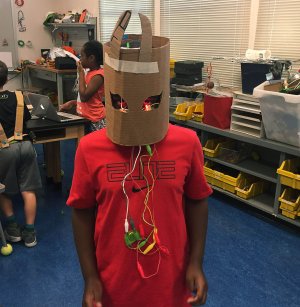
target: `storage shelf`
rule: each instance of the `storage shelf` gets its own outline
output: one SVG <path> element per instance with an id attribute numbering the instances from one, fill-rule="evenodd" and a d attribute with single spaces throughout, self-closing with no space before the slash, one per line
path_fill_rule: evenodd
<path id="1" fill-rule="evenodd" d="M 78 23 L 80 22 L 66 23 L 68 22 L 64 23 L 62 22 L 60 23 L 49 23 L 45 26 L 50 27 L 55 29 L 62 28 L 95 28 L 97 23 L 97 18 L 95 17 L 90 17 L 88 21 L 89 22 Z"/>
<path id="2" fill-rule="evenodd" d="M 236 113 L 235 114 L 233 108 L 232 111 L 232 117 L 239 119 L 242 119 L 247 120 L 251 122 L 255 122 L 251 124 L 259 125 L 261 124 L 261 120 L 258 115 L 258 119 L 257 117 L 251 117 L 243 115 L 244 114 L 246 114 L 242 112 Z"/>
<path id="3" fill-rule="evenodd" d="M 294 220 L 284 216 L 280 214 L 279 213 L 276 217 L 288 222 L 296 226 L 300 227 L 300 220 L 299 218 Z"/>
<path id="4" fill-rule="evenodd" d="M 273 215 L 273 211 L 274 197 L 268 194 L 262 194 L 255 197 L 251 199 L 247 199 L 247 200 L 240 197 L 235 194 L 231 193 L 220 188 L 212 185 L 210 185 L 213 189 L 214 190 L 227 195 L 233 198 L 252 206 L 261 210 L 268 213 Z"/>
<path id="5" fill-rule="evenodd" d="M 236 125 L 242 126 L 252 129 L 257 130 L 259 133 L 261 129 L 261 126 L 256 124 L 256 125 L 252 123 L 250 124 L 246 122 L 238 121 L 236 121 L 232 120 L 232 123 Z"/>
<path id="6" fill-rule="evenodd" d="M 260 103 L 259 105 L 259 101 L 243 100 L 245 99 L 234 98 L 233 105 L 233 106 L 236 105 L 244 105 L 242 104 L 252 105 L 256 107 L 259 107 Z"/>
<path id="7" fill-rule="evenodd" d="M 175 123 L 179 125 L 212 133 L 222 136 L 248 143 L 267 148 L 281 152 L 290 154 L 295 156 L 299 156 L 300 151 L 297 147 L 262 138 L 253 137 L 246 134 L 233 131 L 229 130 L 230 129 L 225 130 L 219 129 L 202 123 L 189 120 L 187 121 L 183 121 L 177 120 L 173 114 L 170 114 L 169 118 L 171 122 Z"/>
<path id="8" fill-rule="evenodd" d="M 300 219 L 292 220 L 278 212 L 278 207 L 279 205 L 278 198 L 281 194 L 283 186 L 278 178 L 277 171 L 283 161 L 290 158 L 290 155 L 300 157 L 300 152 L 299 148 L 293 146 L 259 137 L 259 134 L 257 137 L 246 134 L 247 131 L 243 133 L 231 130 L 224 130 L 198 122 L 192 121 L 191 120 L 185 121 L 177 120 L 173 114 L 170 114 L 169 120 L 173 123 L 187 128 L 191 128 L 196 131 L 201 133 L 201 138 L 203 141 L 217 137 L 223 137 L 241 142 L 255 145 L 261 147 L 262 152 L 264 148 L 268 149 L 266 155 L 274 166 L 266 165 L 259 161 L 248 159 L 235 164 L 216 158 L 204 156 L 205 159 L 228 167 L 247 174 L 260 178 L 273 184 L 272 188 L 273 194 L 264 193 L 251 199 L 244 199 L 234 194 L 215 186 L 211 186 L 214 190 L 247 204 L 271 215 L 279 219 L 294 225 L 300 227 Z M 239 113 L 235 110 L 234 115 Z M 258 132 L 262 135 L 262 131 Z M 234 127 L 238 125 L 233 125 Z"/>
<path id="9" fill-rule="evenodd" d="M 68 32 L 67 42 L 72 42 L 72 48 L 78 53 L 85 42 L 89 40 L 96 39 L 97 35 L 97 17 L 91 17 L 85 21 L 87 22 L 80 23 L 82 22 L 67 23 L 69 22 L 62 23 L 64 22 L 58 23 L 49 23 L 45 26 L 49 31 L 52 37 L 52 40 L 56 46 L 61 46 L 62 42 L 59 32 Z"/>
<path id="10" fill-rule="evenodd" d="M 245 160 L 240 162 L 236 164 L 234 164 L 224 161 L 220 159 L 204 156 L 206 160 L 207 159 L 212 161 L 229 167 L 252 175 L 271 182 L 276 183 L 277 183 L 277 176 L 276 169 L 271 167 L 252 160 Z"/>
<path id="11" fill-rule="evenodd" d="M 243 93 L 239 91 L 235 91 L 234 94 L 234 99 L 236 99 L 244 101 L 247 100 L 245 101 L 256 102 L 254 103 L 259 104 L 259 99 L 255 97 L 252 95 Z"/>
<path id="12" fill-rule="evenodd" d="M 95 24 L 91 23 L 50 23 L 46 25 L 52 27 L 56 29 L 57 28 L 67 28 L 65 27 L 72 28 L 94 28 Z"/>
<path id="13" fill-rule="evenodd" d="M 247 127 L 240 125 L 238 125 L 232 122 L 231 125 L 231 131 L 239 133 L 242 133 L 248 135 L 252 137 L 260 138 L 261 136 L 261 130 L 259 130 Z"/>
<path id="14" fill-rule="evenodd" d="M 238 105 L 234 105 L 233 108 L 235 110 L 236 110 L 252 113 L 257 114 L 261 114 L 261 113 L 260 109 L 254 107 Z"/>

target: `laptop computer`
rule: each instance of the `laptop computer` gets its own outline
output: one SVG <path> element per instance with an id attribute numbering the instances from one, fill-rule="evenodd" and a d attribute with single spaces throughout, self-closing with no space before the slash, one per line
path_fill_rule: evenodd
<path id="1" fill-rule="evenodd" d="M 50 99 L 48 96 L 34 93 L 27 92 L 29 93 L 24 93 L 24 100 L 27 105 L 32 105 L 32 112 L 31 110 L 32 119 L 41 118 L 43 118 L 57 122 L 65 122 L 75 120 L 82 119 L 82 117 L 75 115 L 63 112 L 57 112 Z"/>

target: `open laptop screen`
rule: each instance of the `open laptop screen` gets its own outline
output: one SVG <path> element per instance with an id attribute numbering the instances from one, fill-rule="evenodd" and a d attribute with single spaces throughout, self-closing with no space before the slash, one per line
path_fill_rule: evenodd
<path id="1" fill-rule="evenodd" d="M 32 115 L 34 115 L 41 118 L 46 118 L 47 116 L 47 111 L 51 102 L 48 96 L 30 93 L 28 95 L 29 100 L 33 106 Z"/>
<path id="2" fill-rule="evenodd" d="M 83 118 L 72 114 L 69 114 L 61 112 L 57 112 L 56 108 L 53 106 L 52 102 L 48 96 L 39 94 L 31 93 L 29 92 L 26 94 L 27 96 L 28 101 L 33 107 L 31 114 L 31 115 L 40 118 L 44 118 L 58 122 L 70 121 L 75 120 L 81 119 Z"/>

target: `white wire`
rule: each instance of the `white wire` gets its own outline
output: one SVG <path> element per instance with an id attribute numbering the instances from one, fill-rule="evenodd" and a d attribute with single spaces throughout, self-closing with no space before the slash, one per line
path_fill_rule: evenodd
<path id="1" fill-rule="evenodd" d="M 126 213 L 124 226 L 126 234 L 127 233 L 129 229 L 128 221 L 129 205 L 129 198 L 126 192 L 125 185 L 125 184 L 127 177 L 131 175 L 134 171 L 139 157 L 141 152 L 141 146 L 139 146 L 139 150 L 137 156 L 135 160 L 132 168 L 130 172 L 125 175 L 121 183 L 124 195 L 125 195 L 126 199 Z M 134 146 L 132 149 L 132 153 L 134 150 Z"/>

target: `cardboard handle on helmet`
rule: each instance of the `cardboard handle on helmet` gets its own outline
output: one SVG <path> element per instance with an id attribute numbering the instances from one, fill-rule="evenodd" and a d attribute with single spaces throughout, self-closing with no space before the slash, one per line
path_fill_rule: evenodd
<path id="1" fill-rule="evenodd" d="M 150 20 L 144 15 L 140 13 L 139 14 L 140 20 L 141 22 L 142 34 L 140 51 L 139 58 L 139 62 L 151 62 L 152 48 L 152 29 Z"/>
<path id="2" fill-rule="evenodd" d="M 122 40 L 123 36 L 131 17 L 131 11 L 127 10 L 122 13 L 119 18 L 116 24 L 112 34 L 111 39 L 110 57 L 117 59 L 120 59 L 120 52 Z"/>
<path id="3" fill-rule="evenodd" d="M 121 15 L 114 29 L 113 33 L 111 37 L 111 45 L 110 52 L 109 56 L 116 59 L 120 59 L 121 45 L 123 36 L 128 25 L 131 17 L 131 11 L 124 11 Z M 140 22 L 141 22 L 142 33 L 141 40 L 141 44 L 139 56 L 139 62 L 151 62 L 152 48 L 152 29 L 150 20 L 143 14 L 139 13 Z"/>

